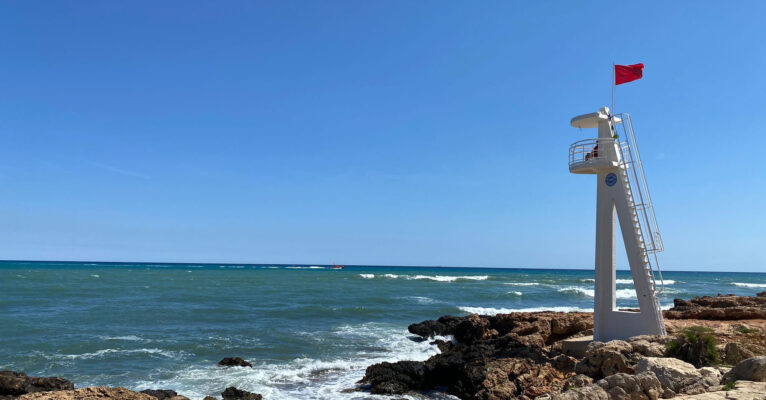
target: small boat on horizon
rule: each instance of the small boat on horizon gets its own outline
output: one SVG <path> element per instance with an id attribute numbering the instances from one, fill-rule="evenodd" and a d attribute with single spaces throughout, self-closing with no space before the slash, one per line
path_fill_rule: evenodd
<path id="1" fill-rule="evenodd" d="M 333 269 L 343 269 L 346 267 L 342 265 L 332 264 L 334 265 L 330 268 Z"/>

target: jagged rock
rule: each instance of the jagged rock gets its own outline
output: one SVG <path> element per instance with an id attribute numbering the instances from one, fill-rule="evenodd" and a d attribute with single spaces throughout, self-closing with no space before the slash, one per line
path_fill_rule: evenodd
<path id="1" fill-rule="evenodd" d="M 49 391 L 74 389 L 74 385 L 69 381 L 63 378 L 57 377 L 30 377 L 23 373 L 12 371 L 0 371 L 0 396 L 18 396 L 30 393 Z"/>
<path id="2" fill-rule="evenodd" d="M 251 367 L 252 369 L 252 364 L 243 359 L 239 357 L 226 357 L 219 361 L 217 365 L 222 366 L 228 366 Z"/>
<path id="3" fill-rule="evenodd" d="M 442 316 L 437 321 L 429 320 L 409 325 L 408 328 L 409 332 L 423 337 L 427 337 L 451 335 L 454 333 L 454 328 L 462 319 L 461 317 L 447 316 Z"/>
<path id="4" fill-rule="evenodd" d="M 577 374 L 567 379 L 563 387 L 563 390 L 566 391 L 571 389 L 583 387 L 591 384 L 594 382 L 593 379 L 586 375 L 582 374 Z"/>
<path id="5" fill-rule="evenodd" d="M 262 395 L 238 389 L 235 387 L 228 387 L 222 392 L 222 396 L 223 400 L 262 400 Z"/>
<path id="6" fill-rule="evenodd" d="M 596 384 L 605 390 L 609 396 L 609 400 L 657 400 L 664 392 L 662 387 L 656 376 L 651 371 L 647 371 L 633 375 L 624 373 L 618 373 L 599 380 Z"/>
<path id="7" fill-rule="evenodd" d="M 596 379 L 600 379 L 604 377 L 618 373 L 634 373 L 636 364 L 640 356 L 634 353 L 631 345 L 624 341 L 617 340 L 608 342 L 592 342 L 586 349 L 585 356 L 582 361 L 578 362 L 575 368 L 575 372 L 579 374 L 584 374 Z"/>
<path id="8" fill-rule="evenodd" d="M 724 362 L 731 365 L 735 365 L 741 361 L 753 357 L 766 355 L 766 348 L 752 343 L 730 342 L 726 344 Z"/>
<path id="9" fill-rule="evenodd" d="M 371 393 L 376 394 L 401 394 L 411 390 L 418 390 L 424 387 L 426 368 L 424 362 L 408 361 L 402 361 L 395 363 L 385 362 L 373 365 L 366 369 L 365 376 L 362 382 L 369 384 Z"/>
<path id="10" fill-rule="evenodd" d="M 490 328 L 489 320 L 478 315 L 473 314 L 466 317 L 455 326 L 453 334 L 456 340 L 460 342 L 469 344 L 474 342 L 474 341 L 487 339 L 493 336 L 497 336 L 498 332 Z"/>
<path id="11" fill-rule="evenodd" d="M 202 399 L 205 400 L 219 400 L 215 397 L 211 396 L 206 396 Z"/>
<path id="12" fill-rule="evenodd" d="M 725 295 L 696 297 L 690 300 L 674 299 L 674 307 L 664 313 L 667 318 L 674 319 L 702 319 L 725 320 L 762 319 L 766 318 L 766 292 L 763 292 L 753 297 L 731 295 Z"/>
<path id="13" fill-rule="evenodd" d="M 763 400 L 766 392 L 766 383 L 762 382 L 738 381 L 734 383 L 734 388 L 730 390 L 718 390 L 700 394 L 688 395 L 681 395 L 674 398 L 674 400 Z"/>
<path id="14" fill-rule="evenodd" d="M 671 390 L 675 393 L 702 393 L 706 391 L 708 387 L 718 385 L 720 381 L 720 373 L 717 369 L 708 367 L 697 370 L 693 365 L 674 358 L 665 358 L 647 357 L 640 360 L 636 368 L 636 372 L 639 373 L 650 371 L 654 373 L 661 384 L 663 388 Z"/>
<path id="15" fill-rule="evenodd" d="M 156 389 L 147 389 L 139 392 L 155 397 L 159 400 L 189 400 L 187 397 L 179 395 L 175 391 L 171 390 Z"/>
<path id="16" fill-rule="evenodd" d="M 642 335 L 629 338 L 628 342 L 631 346 L 634 352 L 647 357 L 663 357 L 665 352 L 666 343 L 673 338 L 667 337 L 662 337 L 655 335 Z"/>
<path id="17" fill-rule="evenodd" d="M 562 393 L 556 393 L 551 395 L 551 400 L 610 400 L 609 396 L 603 388 L 595 384 L 568 390 Z"/>
<path id="18" fill-rule="evenodd" d="M 87 388 L 30 393 L 18 397 L 18 400 L 98 400 L 102 399 L 107 400 L 156 400 L 156 398 L 147 394 L 135 392 L 121 387 L 112 388 L 110 387 L 85 387 Z"/>
<path id="19" fill-rule="evenodd" d="M 747 359 L 740 362 L 736 365 L 724 376 L 724 380 L 728 382 L 743 380 L 761 382 L 766 382 L 766 356 L 760 356 Z"/>

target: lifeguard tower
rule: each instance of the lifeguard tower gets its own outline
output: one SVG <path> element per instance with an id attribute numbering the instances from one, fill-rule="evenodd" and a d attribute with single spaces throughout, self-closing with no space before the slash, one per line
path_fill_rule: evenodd
<path id="1" fill-rule="evenodd" d="M 601 341 L 624 339 L 641 334 L 667 335 L 658 298 L 664 287 L 656 253 L 664 251 L 644 174 L 629 114 L 611 115 L 609 108 L 603 107 L 598 112 L 577 116 L 571 120 L 571 127 L 583 129 L 597 129 L 597 138 L 581 140 L 572 144 L 569 149 L 569 171 L 575 174 L 593 174 L 597 176 L 597 196 L 594 311 L 594 340 Z M 615 219 L 618 219 L 640 308 L 639 312 L 621 311 L 616 308 Z"/>

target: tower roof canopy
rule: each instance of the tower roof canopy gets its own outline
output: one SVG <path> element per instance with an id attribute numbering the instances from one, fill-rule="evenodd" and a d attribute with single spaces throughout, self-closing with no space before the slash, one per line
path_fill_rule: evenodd
<path id="1" fill-rule="evenodd" d="M 572 118 L 570 123 L 572 127 L 579 128 L 598 128 L 599 123 L 609 121 L 609 110 L 607 107 L 603 107 L 597 112 L 586 114 L 580 115 Z M 621 118 L 614 117 L 614 123 L 621 123 Z"/>

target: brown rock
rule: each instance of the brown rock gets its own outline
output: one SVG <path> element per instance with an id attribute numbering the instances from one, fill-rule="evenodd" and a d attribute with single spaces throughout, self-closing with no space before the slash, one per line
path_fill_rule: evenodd
<path id="1" fill-rule="evenodd" d="M 135 392 L 121 387 L 112 388 L 110 387 L 87 387 L 78 389 L 41 392 L 26 394 L 18 398 L 18 400 L 99 400 L 103 399 L 114 400 L 156 400 L 156 398 L 147 394 Z"/>
<path id="2" fill-rule="evenodd" d="M 74 389 L 74 385 L 68 380 L 58 377 L 30 377 L 23 373 L 11 371 L 0 371 L 0 396 L 17 396 L 29 393 L 60 390 Z"/>
<path id="3" fill-rule="evenodd" d="M 223 400 L 262 400 L 262 395 L 238 389 L 235 387 L 228 387 L 222 392 L 222 396 Z"/>
<path id="4" fill-rule="evenodd" d="M 726 344 L 724 362 L 731 365 L 734 365 L 745 359 L 746 359 L 758 356 L 766 355 L 766 348 L 752 343 L 730 342 Z"/>

